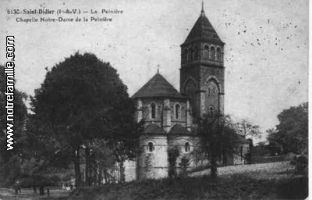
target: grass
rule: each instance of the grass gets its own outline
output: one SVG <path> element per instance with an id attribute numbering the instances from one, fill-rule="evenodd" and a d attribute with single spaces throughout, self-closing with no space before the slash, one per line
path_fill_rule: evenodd
<path id="1" fill-rule="evenodd" d="M 20 194 L 16 195 L 13 189 L 4 188 L 0 188 L 0 200 L 63 200 L 67 199 L 68 195 L 69 195 L 69 191 L 64 190 L 55 188 L 50 188 L 50 193 L 49 197 L 46 193 L 43 197 L 38 194 L 34 194 L 32 189 L 30 188 L 24 188 L 22 189 Z"/>
<path id="2" fill-rule="evenodd" d="M 235 168 L 230 168 L 229 173 L 225 173 L 226 171 L 216 179 L 212 180 L 209 176 L 205 175 L 175 179 L 152 180 L 140 181 L 122 184 L 107 185 L 95 188 L 85 188 L 75 191 L 68 200 L 82 200 L 86 199 L 91 200 L 116 200 L 114 199 L 123 200 L 135 199 L 138 200 L 184 200 L 193 199 L 197 200 L 212 199 L 304 199 L 308 193 L 308 178 L 301 175 L 295 175 L 292 167 L 287 163 L 259 165 L 249 165 L 250 169 L 257 168 L 249 171 L 246 168 L 245 172 L 240 172 L 241 166 L 235 166 L 240 173 L 235 173 Z"/>

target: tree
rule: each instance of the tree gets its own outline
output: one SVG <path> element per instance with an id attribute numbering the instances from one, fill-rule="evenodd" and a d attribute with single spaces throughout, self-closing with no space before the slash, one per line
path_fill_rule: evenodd
<path id="1" fill-rule="evenodd" d="M 129 126 L 119 133 L 115 135 L 114 139 L 110 139 L 108 144 L 109 146 L 113 151 L 115 158 L 115 159 L 119 164 L 120 178 L 120 182 L 125 182 L 125 172 L 124 163 L 127 159 L 131 160 L 135 159 L 137 154 L 139 150 L 139 135 L 143 132 L 144 126 L 143 128 L 144 121 L 142 120 L 141 122 L 137 123 L 130 123 L 128 124 Z"/>
<path id="2" fill-rule="evenodd" d="M 101 62 L 95 55 L 87 53 L 83 54 L 76 53 L 76 54 L 55 65 L 52 69 L 47 72 L 44 82 L 39 89 L 35 90 L 35 95 L 31 100 L 32 112 L 34 113 L 32 123 L 32 132 L 38 137 L 48 140 L 53 141 L 54 145 L 47 148 L 54 152 L 68 152 L 75 169 L 76 186 L 81 186 L 81 173 L 80 169 L 81 151 L 82 147 L 90 148 L 90 142 L 96 138 L 101 139 L 106 139 L 112 141 L 116 141 L 120 137 L 131 132 L 133 122 L 132 118 L 135 110 L 132 100 L 128 97 L 127 88 L 120 79 L 115 69 L 111 67 L 109 63 Z"/>
<path id="3" fill-rule="evenodd" d="M 208 159 L 210 163 L 211 175 L 212 179 L 217 177 L 217 162 L 220 157 L 228 155 L 232 155 L 236 150 L 240 142 L 239 138 L 234 128 L 233 123 L 228 115 L 224 117 L 220 115 L 212 120 L 208 116 L 204 116 L 200 123 L 200 130 L 199 132 L 202 138 L 202 145 L 204 152 L 208 155 Z"/>
<path id="4" fill-rule="evenodd" d="M 14 91 L 14 133 L 13 137 L 14 141 L 14 146 L 13 150 L 7 151 L 6 147 L 7 145 L 7 138 L 6 131 L 7 127 L 5 105 L 6 107 L 6 100 L 5 92 L 7 91 L 6 84 L 7 79 L 5 73 L 5 67 L 0 64 L 0 133 L 0 147 L 1 145 L 0 152 L 0 184 L 11 185 L 20 174 L 21 160 L 21 154 L 23 151 L 22 144 L 25 138 L 24 130 L 25 120 L 26 122 L 27 109 L 24 100 L 26 100 L 27 96 L 26 94 L 16 89 Z"/>
<path id="5" fill-rule="evenodd" d="M 177 146 L 174 146 L 168 149 L 168 158 L 169 168 L 168 172 L 169 178 L 175 178 L 177 175 L 176 167 L 177 163 L 177 159 L 179 156 L 179 150 Z"/>
<path id="6" fill-rule="evenodd" d="M 284 110 L 278 115 L 279 124 L 276 127 L 276 129 L 271 129 L 267 131 L 269 135 L 268 136 L 268 140 L 271 146 L 281 146 L 283 153 L 291 152 L 301 154 L 307 154 L 308 150 L 308 102 L 298 105 L 294 106 Z"/>
<path id="7" fill-rule="evenodd" d="M 181 169 L 181 174 L 182 176 L 186 176 L 187 174 L 187 170 L 189 167 L 190 163 L 189 158 L 188 158 L 185 156 L 184 155 L 181 159 L 181 163 L 180 161 L 179 165 Z"/>
<path id="8" fill-rule="evenodd" d="M 245 137 L 246 138 L 247 136 L 254 137 L 260 137 L 261 133 L 258 125 L 254 125 L 250 122 L 244 119 L 237 123 L 236 122 L 236 126 L 238 134 L 239 134 Z"/>
<path id="9" fill-rule="evenodd" d="M 106 140 L 102 139 L 100 140 L 94 140 L 92 143 L 91 149 L 94 151 L 96 166 L 96 170 L 98 173 L 95 181 L 98 182 L 95 184 L 100 185 L 102 184 L 103 177 L 105 179 L 105 183 L 107 183 L 109 182 L 108 177 L 108 170 L 114 168 L 116 162 L 113 149 L 109 148 L 108 143 Z"/>

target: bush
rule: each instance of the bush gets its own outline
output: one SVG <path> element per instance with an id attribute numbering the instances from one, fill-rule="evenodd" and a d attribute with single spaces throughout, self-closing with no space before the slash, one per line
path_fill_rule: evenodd
<path id="1" fill-rule="evenodd" d="M 172 178 L 176 177 L 177 174 L 176 169 L 176 161 L 179 155 L 179 151 L 177 147 L 176 146 L 174 147 L 169 149 L 168 152 L 168 158 L 169 166 L 169 170 L 168 174 L 170 178 Z"/>
<path id="2" fill-rule="evenodd" d="M 186 176 L 188 167 L 189 167 L 190 163 L 188 158 L 184 157 L 182 157 L 181 162 L 179 164 L 181 168 L 182 172 L 181 173 L 182 176 Z"/>
<path id="3" fill-rule="evenodd" d="M 308 165 L 308 159 L 306 155 L 298 155 L 296 156 L 295 156 L 293 160 L 292 159 L 291 164 L 295 165 L 296 171 L 299 173 L 306 173 L 307 175 Z"/>

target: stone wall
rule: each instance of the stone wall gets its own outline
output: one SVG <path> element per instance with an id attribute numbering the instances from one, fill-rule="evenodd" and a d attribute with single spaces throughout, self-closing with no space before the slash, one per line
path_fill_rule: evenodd
<path id="1" fill-rule="evenodd" d="M 233 164 L 235 165 L 246 164 L 247 162 L 245 158 L 245 156 L 250 150 L 249 144 L 245 143 L 247 144 L 244 144 L 240 145 L 236 151 L 236 154 L 234 154 L 233 159 Z"/>
<path id="2" fill-rule="evenodd" d="M 184 100 L 172 100 L 170 101 L 171 117 L 171 126 L 172 128 L 175 124 L 179 124 L 183 126 L 184 127 L 186 127 L 186 109 L 187 111 L 186 105 L 186 101 Z M 178 118 L 176 118 L 176 105 L 179 105 L 180 107 L 180 113 Z"/>
<path id="3" fill-rule="evenodd" d="M 164 178 L 168 176 L 168 159 L 167 148 L 168 150 L 167 136 L 141 136 L 140 139 L 140 151 L 141 149 L 140 155 L 138 159 L 138 163 L 139 167 L 138 172 L 139 172 L 138 177 L 140 179 L 151 179 Z M 152 143 L 154 147 L 153 151 L 150 151 L 149 146 L 150 141 Z"/>
<path id="4" fill-rule="evenodd" d="M 177 171 L 180 172 L 180 167 L 181 161 L 183 157 L 187 158 L 189 161 L 188 171 L 208 163 L 203 160 L 202 156 L 199 155 L 201 151 L 200 140 L 200 138 L 196 136 L 169 136 L 168 139 L 168 143 L 169 147 L 167 148 L 177 148 L 179 152 L 179 156 L 177 157 L 176 164 Z M 189 149 L 187 149 L 186 143 L 190 144 L 189 145 Z"/>
<path id="5" fill-rule="evenodd" d="M 192 122 L 189 104 L 187 103 L 187 99 L 155 99 L 150 98 L 146 99 L 141 99 L 137 100 L 137 111 L 135 116 L 138 123 L 143 118 L 145 122 L 145 127 L 152 123 L 157 125 L 162 128 L 168 133 L 174 125 L 178 124 L 184 127 L 190 127 Z M 151 118 L 151 105 L 153 102 L 156 106 L 156 113 L 155 118 Z M 176 115 L 176 105 L 180 106 L 178 117 Z"/>

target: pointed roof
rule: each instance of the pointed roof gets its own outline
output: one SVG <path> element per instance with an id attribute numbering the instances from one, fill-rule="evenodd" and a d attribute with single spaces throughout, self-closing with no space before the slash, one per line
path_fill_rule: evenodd
<path id="1" fill-rule="evenodd" d="M 206 16 L 203 7 L 203 3 L 201 13 L 199 17 L 191 30 L 184 43 L 183 44 L 189 43 L 195 40 L 203 39 L 221 44 L 224 44 L 211 24 Z"/>
<path id="2" fill-rule="evenodd" d="M 181 98 L 186 98 L 180 94 L 161 74 L 157 73 L 156 74 L 131 97 L 133 98 L 137 98 L 156 97 L 162 97 Z"/>

